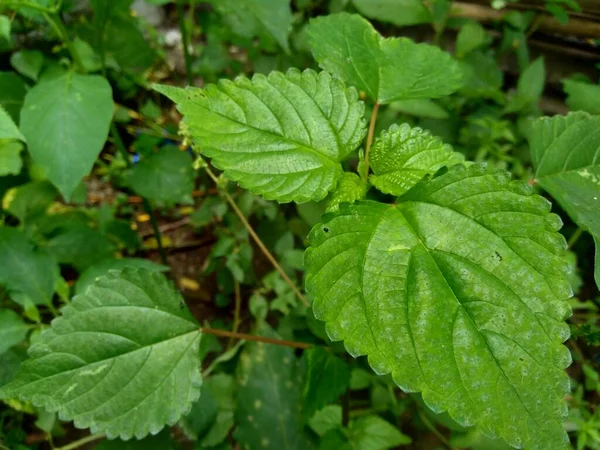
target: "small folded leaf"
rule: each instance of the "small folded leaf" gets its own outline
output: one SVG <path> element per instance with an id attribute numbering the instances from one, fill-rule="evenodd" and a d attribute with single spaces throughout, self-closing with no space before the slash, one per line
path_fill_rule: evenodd
<path id="1" fill-rule="evenodd" d="M 342 173 L 341 161 L 359 146 L 366 133 L 366 125 L 363 117 L 364 106 L 353 88 L 346 88 L 342 81 L 334 78 L 325 72 L 317 73 L 311 70 L 300 72 L 292 68 L 287 73 L 273 72 L 267 76 L 255 75 L 252 80 L 242 77 L 234 81 L 222 80 L 216 85 L 208 85 L 204 89 L 190 88 L 184 90 L 167 86 L 155 86 L 156 90 L 166 95 L 176 102 L 198 150 L 210 158 L 215 166 L 225 171 L 225 176 L 251 191 L 280 202 L 321 200 L 334 188 Z"/>
<path id="2" fill-rule="evenodd" d="M 173 425 L 199 396 L 201 380 L 198 347 L 200 336 L 199 326 L 185 307 L 181 297 L 162 275 L 142 270 L 125 269 L 97 280 L 84 294 L 76 296 L 71 303 L 63 308 L 62 314 L 29 350 L 30 359 L 23 363 L 15 380 L 0 389 L 0 399 L 20 398 L 59 414 L 60 420 L 73 420 L 76 427 L 104 433 L 110 438 L 128 439 L 134 436 L 140 439 L 151 433 L 156 435 L 166 424 Z"/>
<path id="3" fill-rule="evenodd" d="M 571 363 L 570 352 L 561 343 L 569 337 L 569 329 L 564 321 L 571 313 L 566 299 L 572 295 L 568 279 L 569 262 L 562 256 L 567 244 L 557 231 L 562 225 L 560 218 L 550 212 L 550 202 L 532 193 L 532 187 L 520 181 L 511 182 L 507 172 L 487 170 L 484 165 L 455 166 L 446 173 L 418 184 L 392 205 L 366 201 L 341 206 L 339 212 L 325 215 L 323 224 L 315 226 L 309 237 L 312 246 L 306 251 L 306 291 L 314 296 L 313 309 L 317 318 L 326 322 L 326 330 L 332 340 L 342 340 L 352 356 L 366 355 L 377 374 L 391 373 L 396 383 L 406 392 L 422 392 L 425 403 L 435 412 L 446 411 L 463 426 L 478 425 L 487 436 L 501 437 L 513 446 L 539 450 L 567 448 L 568 439 L 561 422 L 567 411 L 564 397 L 569 391 L 569 379 L 563 369 Z"/>
<path id="4" fill-rule="evenodd" d="M 371 150 L 371 163 L 374 174 L 370 178 L 371 183 L 382 192 L 399 196 L 405 193 L 427 175 L 431 175 L 444 166 L 448 167 L 462 162 L 464 158 L 462 154 L 453 151 L 449 144 L 445 144 L 438 138 L 418 127 L 411 128 L 407 123 L 399 126 L 394 125 L 387 131 L 383 132 L 379 138 L 375 141 Z"/>
<path id="5" fill-rule="evenodd" d="M 29 78 L 37 82 L 37 80 L 44 64 L 44 56 L 42 52 L 38 50 L 22 50 L 12 54 L 10 60 L 11 64 L 16 71 Z"/>
<path id="6" fill-rule="evenodd" d="M 368 184 L 356 174 L 345 172 L 340 180 L 336 189 L 331 195 L 331 197 L 327 204 L 327 211 L 336 211 L 341 203 L 351 203 L 364 198 L 368 190 Z"/>
<path id="7" fill-rule="evenodd" d="M 406 38 L 391 38 L 385 39 L 373 28 L 371 24 L 360 16 L 346 13 L 339 13 L 323 17 L 318 17 L 311 20 L 307 28 L 312 48 L 313 55 L 322 68 L 338 76 L 348 83 L 363 91 L 374 101 L 384 104 L 399 100 L 442 97 L 455 92 L 462 84 L 462 72 L 457 62 L 447 53 L 434 46 L 423 44 L 417 44 Z"/>
<path id="8" fill-rule="evenodd" d="M 597 241 L 600 237 L 600 116 L 591 116 L 584 112 L 577 112 L 563 116 L 545 117 L 536 120 L 533 124 L 529 139 L 533 164 L 535 168 L 535 177 L 540 186 L 550 193 L 578 226 L 593 235 Z M 597 278 L 599 269 L 596 263 Z"/>
<path id="9" fill-rule="evenodd" d="M 21 114 L 20 128 L 28 143 L 28 149 L 34 161 L 46 171 L 49 179 L 68 200 L 84 177 L 90 172 L 106 140 L 113 114 L 114 106 L 111 87 L 105 78 L 94 75 L 82 75 L 71 72 L 39 83 L 27 93 Z"/>

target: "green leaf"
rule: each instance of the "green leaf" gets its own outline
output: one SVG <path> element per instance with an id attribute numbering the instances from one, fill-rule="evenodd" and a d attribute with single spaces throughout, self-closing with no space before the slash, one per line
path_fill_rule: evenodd
<path id="1" fill-rule="evenodd" d="M 116 250 L 115 245 L 105 236 L 98 230 L 90 227 L 86 224 L 80 223 L 75 223 L 66 227 L 62 227 L 55 236 L 48 240 L 47 248 L 56 258 L 59 263 L 72 265 L 81 273 L 98 261 L 107 258 L 113 257 Z"/>
<path id="2" fill-rule="evenodd" d="M 18 371 L 21 363 L 25 358 L 25 352 L 17 349 L 12 349 L 0 354 L 0 387 L 6 384 L 12 380 Z"/>
<path id="3" fill-rule="evenodd" d="M 200 439 L 201 448 L 208 448 L 216 446 L 220 444 L 226 439 L 234 425 L 234 418 L 235 402 L 234 395 L 236 387 L 235 379 L 232 376 L 221 373 L 213 376 L 206 380 L 206 384 L 211 393 L 215 398 L 218 405 L 218 410 L 216 418 L 209 430 Z M 241 341 L 232 350 L 240 345 Z M 194 406 L 197 408 L 198 404 Z"/>
<path id="4" fill-rule="evenodd" d="M 260 342 L 249 342 L 241 354 L 236 374 L 239 385 L 238 394 L 238 407 L 236 413 L 237 428 L 234 437 L 249 449 L 271 449 L 275 450 L 288 449 L 308 450 L 314 448 L 302 431 L 302 425 L 300 421 L 300 401 L 301 376 L 298 370 L 298 364 L 292 348 L 265 344 Z M 271 338 L 278 336 L 265 324 L 261 329 L 261 334 Z"/>
<path id="5" fill-rule="evenodd" d="M 13 228 L 5 227 L 0 227 L 0 285 L 4 286 L 12 297 L 24 295 L 35 304 L 50 304 L 52 300 L 54 289 L 59 273 L 59 268 L 53 257 L 44 251 L 35 249 L 23 233 Z"/>
<path id="6" fill-rule="evenodd" d="M 23 163 L 20 154 L 23 149 L 23 145 L 19 142 L 13 141 L 4 142 L 0 141 L 0 176 L 13 175 L 18 175 L 22 168 Z"/>
<path id="7" fill-rule="evenodd" d="M 369 18 L 384 22 L 388 22 L 398 26 L 402 26 L 415 25 L 425 23 L 430 23 L 432 20 L 431 14 L 429 10 L 422 0 L 353 0 L 354 5 L 360 13 Z"/>
<path id="8" fill-rule="evenodd" d="M 201 390 L 200 396 L 202 400 L 193 404 L 191 410 L 186 416 L 181 419 L 180 423 L 186 434 L 192 439 L 197 441 L 199 437 L 203 437 L 216 421 L 219 410 L 219 403 L 211 391 L 207 384 L 208 380 L 204 380 Z"/>
<path id="9" fill-rule="evenodd" d="M 341 428 L 342 424 L 342 408 L 338 405 L 329 405 L 318 411 L 317 411 L 309 421 L 309 425 L 313 431 L 320 436 L 324 436 L 328 432 L 337 428 Z"/>
<path id="10" fill-rule="evenodd" d="M 137 258 L 120 258 L 122 259 L 107 258 L 95 263 L 90 266 L 80 275 L 75 284 L 75 293 L 80 294 L 84 293 L 90 285 L 94 283 L 97 278 L 107 275 L 111 270 L 121 270 L 127 267 L 138 269 L 144 269 L 150 272 L 166 272 L 170 267 L 159 264 L 147 259 Z"/>
<path id="11" fill-rule="evenodd" d="M 19 219 L 21 223 L 26 223 L 36 218 L 45 213 L 58 194 L 55 188 L 49 183 L 45 181 L 34 181 L 16 187 L 8 191 L 3 201 L 3 208 L 11 214 Z"/>
<path id="12" fill-rule="evenodd" d="M 563 87 L 567 97 L 566 102 L 571 110 L 579 110 L 587 112 L 591 114 L 600 114 L 600 86 L 595 84 L 588 83 L 575 80 L 563 80 Z"/>
<path id="13" fill-rule="evenodd" d="M 470 21 L 462 26 L 458 34 L 456 42 L 456 55 L 461 58 L 474 50 L 486 45 L 490 39 L 485 29 L 477 22 L 472 22 Z"/>
<path id="14" fill-rule="evenodd" d="M 95 447 L 95 450 L 169 450 L 173 450 L 176 448 L 168 430 L 164 430 L 156 436 L 149 436 L 141 440 L 137 440 L 123 441 L 119 439 L 102 441 L 99 445 Z"/>
<path id="15" fill-rule="evenodd" d="M 185 307 L 181 297 L 163 275 L 142 270 L 125 269 L 121 272 L 113 272 L 97 281 L 82 295 L 76 296 L 69 305 L 63 308 L 61 317 L 54 320 L 51 326 L 29 350 L 30 359 L 23 363 L 15 380 L 0 389 L 0 399 L 18 398 L 29 401 L 52 412 L 57 412 L 62 420 L 73 420 L 77 428 L 91 428 L 92 432 L 104 433 L 111 439 L 119 436 L 123 439 L 134 437 L 141 439 L 150 433 L 157 434 L 166 424 L 173 425 L 199 396 L 201 380 L 198 347 L 200 339 L 199 326 Z"/>
<path id="16" fill-rule="evenodd" d="M 442 97 L 454 92 L 462 85 L 462 72 L 457 62 L 447 53 L 436 47 L 425 44 L 417 44 L 406 38 L 382 38 L 369 22 L 359 16 L 345 13 L 313 18 L 307 27 L 307 32 L 311 43 L 313 55 L 322 68 L 338 76 L 348 83 L 363 91 L 374 101 L 384 104 L 399 100 Z"/>
<path id="17" fill-rule="evenodd" d="M 17 71 L 23 75 L 35 81 L 37 81 L 44 63 L 44 57 L 41 51 L 37 50 L 21 50 L 23 51 L 16 52 L 11 55 L 10 62 L 13 67 Z"/>
<path id="18" fill-rule="evenodd" d="M 25 83 L 18 75 L 13 72 L 0 72 L 0 104 L 9 114 L 15 123 L 19 124 L 19 116 L 27 90 Z"/>
<path id="19" fill-rule="evenodd" d="M 535 105 L 539 102 L 543 92 L 545 84 L 545 73 L 544 58 L 540 57 L 528 65 L 518 79 L 516 96 L 512 98 L 506 108 L 506 112 L 516 112 Z"/>
<path id="20" fill-rule="evenodd" d="M 366 416 L 351 422 L 349 429 L 350 441 L 351 441 L 353 450 L 384 450 L 411 443 L 411 439 L 402 433 L 394 426 L 385 420 L 377 416 Z"/>
<path id="21" fill-rule="evenodd" d="M 323 224 L 315 226 L 309 237 L 311 244 L 305 255 L 306 291 L 313 296 L 315 317 L 326 322 L 326 329 L 331 340 L 342 340 L 351 356 L 368 355 L 369 363 L 378 374 L 391 373 L 396 383 L 406 392 L 422 392 L 426 404 L 436 413 L 446 410 L 462 426 L 478 425 L 486 435 L 503 437 L 509 444 L 534 450 L 565 448 L 569 440 L 561 425 L 567 410 L 563 398 L 569 391 L 569 380 L 563 369 L 571 363 L 570 353 L 561 343 L 569 337 L 569 327 L 563 322 L 571 313 L 566 299 L 572 294 L 567 277 L 569 262 L 562 256 L 567 244 L 557 230 L 563 225 L 559 217 L 550 213 L 550 202 L 532 193 L 532 187 L 522 181 L 511 181 L 507 172 L 487 170 L 484 165 L 456 166 L 443 175 L 419 183 L 392 206 L 368 201 L 341 207 L 338 213 L 326 215 Z"/>
<path id="22" fill-rule="evenodd" d="M 336 401 L 340 395 L 344 393 L 350 382 L 350 368 L 348 364 L 330 352 L 321 347 L 315 347 L 305 351 L 303 356 L 306 361 L 306 372 L 303 390 L 303 414 L 307 419 L 327 404 Z"/>
<path id="23" fill-rule="evenodd" d="M 199 151 L 210 158 L 216 167 L 225 171 L 225 176 L 253 192 L 281 202 L 304 202 L 323 199 L 335 186 L 342 173 L 341 161 L 359 146 L 366 133 L 363 104 L 353 88 L 346 88 L 342 82 L 325 72 L 317 73 L 311 70 L 300 72 L 292 68 L 287 73 L 273 72 L 267 76 L 256 75 L 250 80 L 241 76 L 234 82 L 223 80 L 217 85 L 209 85 L 203 89 L 191 88 L 184 90 L 158 85 L 155 89 L 173 99 L 184 116 L 184 121 Z"/>
<path id="24" fill-rule="evenodd" d="M 292 28 L 293 17 L 290 6 L 290 0 L 210 0 L 212 4 L 223 17 L 224 21 L 233 32 L 243 37 L 249 38 L 258 37 L 273 39 L 283 48 L 286 53 L 291 53 L 288 41 L 288 36 Z"/>
<path id="25" fill-rule="evenodd" d="M 192 159 L 188 153 L 180 150 L 177 146 L 170 145 L 161 148 L 159 151 L 141 159 L 126 176 L 126 182 L 138 195 L 161 204 L 192 203 L 192 192 L 194 188 L 194 172 Z"/>
<path id="26" fill-rule="evenodd" d="M 0 15 L 0 53 L 11 49 L 13 44 L 12 45 L 11 30 L 11 20 L 8 16 L 4 15 Z"/>
<path id="27" fill-rule="evenodd" d="M 9 139 L 20 140 L 24 142 L 26 141 L 24 136 L 21 133 L 18 128 L 4 108 L 0 105 L 0 139 Z"/>
<path id="28" fill-rule="evenodd" d="M 491 98 L 502 104 L 505 100 L 505 95 L 501 91 L 503 83 L 503 73 L 492 54 L 475 51 L 470 53 L 461 61 L 461 65 L 464 75 L 464 83 L 463 87 L 459 92 L 469 98 Z"/>
<path id="29" fill-rule="evenodd" d="M 341 203 L 352 203 L 365 197 L 368 190 L 368 184 L 356 174 L 345 172 L 342 176 L 335 191 L 332 193 L 327 205 L 327 211 L 333 211 L 338 209 Z"/>
<path id="30" fill-rule="evenodd" d="M 462 162 L 464 158 L 462 154 L 453 151 L 451 146 L 443 143 L 440 139 L 417 127 L 411 128 L 407 123 L 400 126 L 393 125 L 388 131 L 384 131 L 374 143 L 371 152 L 371 163 L 374 174 L 370 178 L 371 183 L 382 192 L 395 195 L 402 195 L 410 189 L 426 176 L 434 173 L 443 166 L 449 167 Z"/>
<path id="31" fill-rule="evenodd" d="M 540 186 L 550 193 L 580 228 L 591 233 L 597 240 L 600 236 L 600 145 L 598 140 L 600 135 L 600 116 L 592 116 L 583 112 L 576 112 L 563 116 L 545 117 L 536 120 L 533 124 L 529 139 L 533 164 L 535 168 L 535 177 Z M 596 279 L 598 276 L 598 264 L 596 264 Z"/>
<path id="32" fill-rule="evenodd" d="M 34 161 L 46 170 L 49 179 L 61 192 L 65 198 L 69 199 L 81 181 L 91 170 L 94 163 L 105 143 L 113 113 L 114 105 L 110 86 L 106 79 L 95 75 L 81 75 L 70 72 L 55 78 L 40 82 L 27 93 L 21 116 L 21 131 L 27 139 L 29 151 Z"/>
<path id="33" fill-rule="evenodd" d="M 419 117 L 437 119 L 445 119 L 450 117 L 448 111 L 433 101 L 426 99 L 414 99 L 412 100 L 403 100 L 392 102 L 389 106 L 392 110 L 406 114 Z"/>
<path id="34" fill-rule="evenodd" d="M 6 309 L 0 309 L 0 354 L 2 354 L 15 345 L 24 340 L 30 327 L 26 324 L 16 312 Z"/>

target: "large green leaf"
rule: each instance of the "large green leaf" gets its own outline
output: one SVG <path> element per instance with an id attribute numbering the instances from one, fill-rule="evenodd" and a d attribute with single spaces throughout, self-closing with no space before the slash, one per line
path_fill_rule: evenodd
<path id="1" fill-rule="evenodd" d="M 384 22 L 389 22 L 399 26 L 406 26 L 432 22 L 432 17 L 429 10 L 422 0 L 352 0 L 355 6 L 364 16 Z"/>
<path id="2" fill-rule="evenodd" d="M 233 32 L 241 36 L 249 38 L 256 37 L 266 37 L 274 40 L 289 54 L 290 50 L 288 36 L 292 28 L 293 17 L 290 6 L 290 0 L 211 0 L 214 6 L 223 16 L 226 23 Z"/>
<path id="3" fill-rule="evenodd" d="M 235 438 L 249 449 L 261 448 L 277 450 L 286 449 L 309 450 L 313 447 L 303 432 L 300 417 L 300 403 L 301 375 L 298 370 L 299 366 L 293 349 L 259 342 L 249 342 L 240 357 L 237 373 L 238 382 L 240 386 L 238 392 L 238 408 L 236 414 L 238 427 L 235 433 Z M 264 325 L 261 330 L 262 334 L 272 338 L 277 336 L 268 326 Z"/>
<path id="4" fill-rule="evenodd" d="M 186 152 L 180 151 L 177 146 L 165 146 L 158 151 L 145 157 L 131 169 L 126 178 L 126 182 L 137 194 L 150 200 L 164 204 L 185 203 L 192 203 L 192 192 L 194 188 L 194 171 L 190 155 Z"/>
<path id="5" fill-rule="evenodd" d="M 382 192 L 397 195 L 402 195 L 419 182 L 424 176 L 432 174 L 442 167 L 456 165 L 464 160 L 463 155 L 453 151 L 449 144 L 445 144 L 438 138 L 418 127 L 411 128 L 407 123 L 399 126 L 393 125 L 388 131 L 384 131 L 374 143 L 371 152 L 371 163 L 374 174 L 370 178 L 371 183 Z"/>
<path id="6" fill-rule="evenodd" d="M 506 172 L 489 170 L 483 165 L 455 166 L 443 175 L 421 182 L 392 205 L 366 201 L 340 207 L 340 212 L 324 216 L 324 223 L 315 227 L 309 237 L 312 246 L 306 251 L 306 291 L 314 296 L 314 315 L 325 322 L 331 340 L 344 340 L 346 348 L 353 356 L 368 355 L 370 364 L 378 374 L 391 373 L 397 384 L 407 392 L 422 391 L 425 402 L 436 412 L 447 410 L 460 425 L 478 425 L 488 436 L 500 436 L 512 445 L 536 450 L 566 448 L 568 440 L 561 423 L 567 409 L 563 397 L 569 390 L 569 380 L 563 369 L 571 363 L 570 353 L 561 343 L 569 337 L 569 328 L 564 322 L 571 312 L 566 299 L 572 294 L 566 274 L 569 264 L 562 256 L 567 243 L 557 231 L 563 224 L 558 216 L 550 213 L 550 204 L 522 181 L 512 181 Z"/>
<path id="7" fill-rule="evenodd" d="M 455 92 L 462 85 L 462 72 L 457 62 L 447 53 L 434 46 L 423 44 L 417 44 L 406 38 L 382 38 L 369 22 L 359 16 L 346 13 L 340 13 L 311 20 L 307 28 L 314 56 L 322 68 L 336 75 L 365 93 L 373 100 L 382 104 L 398 100 L 441 97 Z"/>
<path id="8" fill-rule="evenodd" d="M 252 80 L 242 77 L 232 82 L 224 79 L 216 85 L 209 85 L 203 89 L 193 88 L 181 89 L 158 85 L 156 89 L 174 100 L 184 115 L 184 121 L 200 152 L 211 158 L 214 165 L 224 170 L 227 177 L 238 182 L 244 187 L 269 199 L 274 199 L 280 202 L 320 200 L 335 186 L 342 173 L 341 161 L 360 144 L 366 133 L 364 107 L 353 88 L 346 88 L 341 80 L 335 79 L 325 72 L 318 73 L 311 70 L 301 72 L 293 68 L 286 73 L 273 72 L 267 76 L 255 75 Z"/>
<path id="9" fill-rule="evenodd" d="M 59 274 L 59 268 L 54 258 L 44 251 L 35 249 L 24 234 L 17 229 L 6 227 L 0 227 L 0 285 L 4 286 L 13 298 L 18 299 L 24 296 L 35 304 L 50 304 L 53 296 L 56 281 Z"/>
<path id="10" fill-rule="evenodd" d="M 536 119 L 529 137 L 532 158 L 535 168 L 535 178 L 540 185 L 553 196 L 578 226 L 594 235 L 596 240 L 600 238 L 600 116 L 591 116 L 583 111 L 562 116 Z M 600 269 L 596 263 L 596 275 L 598 287 L 600 285 L 599 274 Z"/>
<path id="11" fill-rule="evenodd" d="M 27 93 L 21 114 L 21 131 L 27 139 L 29 151 L 35 162 L 45 169 L 49 178 L 68 200 L 81 181 L 90 171 L 106 140 L 114 108 L 111 87 L 105 78 L 93 75 L 81 75 L 70 72 L 58 77 L 39 83 Z"/>
<path id="12" fill-rule="evenodd" d="M 29 350 L 30 359 L 23 363 L 15 380 L 0 389 L 0 399 L 17 398 L 28 401 L 51 412 L 57 411 L 61 420 L 73 420 L 76 427 L 104 433 L 110 438 L 128 439 L 134 436 L 140 439 L 151 433 L 156 435 L 166 424 L 173 425 L 199 396 L 201 380 L 198 347 L 200 339 L 199 326 L 186 308 L 181 297 L 163 275 L 142 270 L 125 269 L 121 272 L 113 272 L 95 282 L 84 294 L 76 296 L 70 304 L 63 308 L 61 317 L 54 320 L 51 326 Z"/>

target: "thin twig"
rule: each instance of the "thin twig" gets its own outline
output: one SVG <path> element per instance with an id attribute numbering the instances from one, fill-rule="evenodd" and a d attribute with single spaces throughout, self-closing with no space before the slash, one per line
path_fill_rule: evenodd
<path id="1" fill-rule="evenodd" d="M 234 280 L 235 304 L 233 323 L 232 330 L 233 333 L 237 333 L 239 328 L 240 322 L 241 300 L 241 294 L 240 285 L 238 281 Z M 228 348 L 230 348 L 234 341 L 233 337 L 229 339 Z"/>
<path id="2" fill-rule="evenodd" d="M 256 243 L 259 248 L 293 291 L 298 298 L 306 307 L 310 307 L 310 304 L 304 295 L 300 291 L 281 266 L 256 233 L 229 193 L 225 189 L 221 189 L 222 194 Z M 219 186 L 219 180 L 206 163 L 204 167 L 207 173 L 217 186 Z"/>
<path id="3" fill-rule="evenodd" d="M 423 413 L 420 407 L 417 406 L 417 411 L 419 416 L 421 420 L 428 429 L 445 445 L 452 450 L 457 450 L 448 440 L 443 434 L 439 432 L 439 431 Z"/>
<path id="4" fill-rule="evenodd" d="M 55 450 L 73 450 L 93 441 L 106 438 L 104 434 L 93 434 L 95 435 L 90 435 L 73 442 L 67 445 L 60 447 L 55 448 Z"/>
<path id="5" fill-rule="evenodd" d="M 183 6 L 183 0 L 176 0 L 177 13 L 180 31 L 182 38 L 182 44 L 183 48 L 184 58 L 186 73 L 186 77 L 188 85 L 192 85 L 193 81 L 191 63 L 191 57 L 189 51 L 189 42 L 188 35 L 185 23 L 185 18 Z"/>
<path id="6" fill-rule="evenodd" d="M 147 198 L 143 198 L 143 206 L 150 219 L 150 221 L 156 241 L 159 254 L 162 264 L 169 265 L 165 250 L 162 241 L 162 236 L 157 223 L 152 206 Z"/>
<path id="7" fill-rule="evenodd" d="M 365 152 L 364 163 L 364 175 L 365 179 L 368 178 L 369 170 L 369 163 L 370 165 L 369 155 L 373 140 L 374 136 L 375 124 L 376 124 L 378 112 L 380 105 L 379 103 L 375 103 L 370 120 L 368 132 Z"/>
<path id="8" fill-rule="evenodd" d="M 244 340 L 253 341 L 277 345 L 301 349 L 313 348 L 312 344 L 301 342 L 270 338 L 262 336 L 253 335 L 211 328 L 201 328 L 200 331 L 206 334 L 211 334 L 216 336 L 234 338 Z"/>
<path id="9" fill-rule="evenodd" d="M 160 233 L 164 234 L 166 232 L 172 231 L 190 223 L 190 216 L 187 216 L 182 219 L 175 222 L 170 223 L 162 225 L 159 228 Z M 147 231 L 139 234 L 142 238 L 149 237 L 155 233 L 152 231 Z"/>
<path id="10" fill-rule="evenodd" d="M 572 248 L 582 235 L 583 231 L 581 228 L 577 228 L 576 230 L 570 237 L 567 244 L 569 249 L 573 249 Z"/>

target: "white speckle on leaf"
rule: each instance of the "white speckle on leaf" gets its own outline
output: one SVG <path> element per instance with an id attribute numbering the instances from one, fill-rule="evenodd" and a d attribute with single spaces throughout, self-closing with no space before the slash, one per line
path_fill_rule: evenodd
<path id="1" fill-rule="evenodd" d="M 91 376 L 96 375 L 102 372 L 108 365 L 109 364 L 104 364 L 94 369 L 85 370 L 80 372 L 79 375 L 82 376 Z"/>

